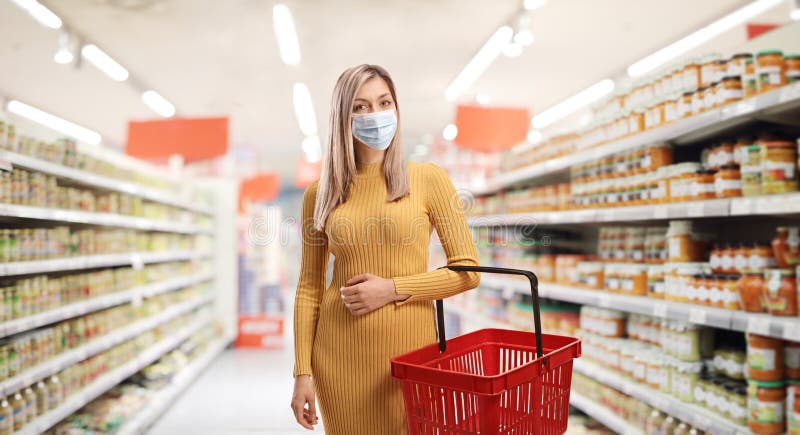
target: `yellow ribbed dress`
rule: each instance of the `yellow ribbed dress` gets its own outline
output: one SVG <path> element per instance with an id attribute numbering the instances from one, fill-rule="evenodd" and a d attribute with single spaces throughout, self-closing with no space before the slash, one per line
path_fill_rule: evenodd
<path id="1" fill-rule="evenodd" d="M 478 286 L 481 277 L 475 272 L 459 272 L 443 269 L 427 272 L 430 235 L 434 227 L 437 231 L 449 265 L 478 265 L 477 253 L 453 184 L 445 171 L 433 163 L 408 162 L 410 195 L 394 203 L 386 203 L 387 191 L 380 163 L 359 165 L 347 200 L 330 214 L 324 234 L 311 228 L 317 182 L 308 187 L 304 194 L 302 210 L 302 261 L 294 312 L 295 356 L 294 375 L 311 374 L 314 381 L 321 418 L 327 435 L 406 434 L 402 394 L 399 384 L 390 375 L 390 358 L 433 343 L 436 339 L 433 300 L 447 297 Z M 353 316 L 344 305 L 339 290 L 350 277 L 365 273 L 393 279 L 397 293 L 411 296 L 404 301 L 392 303 L 363 316 Z M 326 269 L 330 251 L 334 257 L 332 284 L 326 288 Z"/>

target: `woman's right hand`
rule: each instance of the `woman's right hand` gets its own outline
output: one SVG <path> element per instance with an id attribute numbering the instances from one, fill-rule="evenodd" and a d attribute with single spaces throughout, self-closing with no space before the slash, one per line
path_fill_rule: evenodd
<path id="1" fill-rule="evenodd" d="M 294 412 L 297 422 L 306 429 L 313 430 L 313 425 L 318 424 L 318 417 L 316 413 L 315 391 L 311 377 L 308 375 L 300 375 L 295 378 L 294 392 L 291 403 L 291 407 Z"/>

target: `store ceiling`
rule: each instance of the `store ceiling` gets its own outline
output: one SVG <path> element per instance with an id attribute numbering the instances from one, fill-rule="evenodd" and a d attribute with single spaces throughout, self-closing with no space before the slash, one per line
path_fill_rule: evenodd
<path id="1" fill-rule="evenodd" d="M 272 1 L 260 0 L 43 0 L 66 23 L 121 62 L 138 81 L 162 94 L 176 105 L 180 116 L 230 115 L 232 146 L 258 148 L 262 164 L 292 178 L 302 139 L 292 107 L 292 83 L 304 80 L 312 93 L 321 134 L 325 137 L 331 89 L 344 68 L 363 62 L 383 64 L 396 78 L 403 117 L 405 145 L 410 150 L 427 133 L 437 134 L 453 118 L 454 106 L 443 98 L 444 90 L 484 41 L 518 9 L 519 1 L 455 0 L 349 0 L 345 1 L 287 0 L 297 26 L 303 58 L 299 67 L 287 67 L 280 60 L 272 27 Z M 464 97 L 486 94 L 493 103 L 525 106 L 541 110 L 597 80 L 620 73 L 630 63 L 747 2 L 740 0 L 552 0 L 532 14 L 532 30 L 537 40 L 518 58 L 499 58 Z M 43 28 L 8 0 L 0 0 L 0 95 L 11 96 L 100 132 L 109 146 L 123 146 L 127 119 L 148 119 L 156 116 L 140 101 L 140 95 L 128 84 L 114 82 L 87 64 L 78 69 L 53 63 L 59 32 Z"/>

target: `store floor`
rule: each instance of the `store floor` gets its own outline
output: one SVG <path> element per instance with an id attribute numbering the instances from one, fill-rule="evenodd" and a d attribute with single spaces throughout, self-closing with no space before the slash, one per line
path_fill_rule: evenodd
<path id="1" fill-rule="evenodd" d="M 289 349 L 277 351 L 241 350 L 228 350 L 218 357 L 214 362 L 151 429 L 148 433 L 152 435 L 173 435 L 177 434 L 212 435 L 323 433 L 322 427 L 311 433 L 297 425 L 289 407 L 293 384 L 291 373 L 294 357 Z"/>

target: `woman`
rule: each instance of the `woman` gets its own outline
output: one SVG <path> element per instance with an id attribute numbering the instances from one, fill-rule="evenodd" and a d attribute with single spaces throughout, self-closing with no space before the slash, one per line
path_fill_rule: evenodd
<path id="1" fill-rule="evenodd" d="M 445 171 L 432 163 L 405 163 L 398 128 L 399 112 L 393 80 L 382 67 L 362 64 L 344 71 L 334 89 L 330 122 L 330 137 L 320 179 L 305 190 L 302 209 L 302 260 L 294 313 L 295 355 L 295 387 L 291 405 L 298 423 L 311 430 L 317 422 L 315 398 L 318 398 L 326 432 L 331 435 L 396 434 L 406 432 L 401 388 L 390 375 L 390 358 L 435 342 L 435 327 L 432 300 L 444 298 L 478 286 L 479 274 L 441 269 L 427 273 L 429 240 L 432 228 L 436 229 L 450 265 L 477 265 L 477 253 L 454 187 Z M 332 283 L 326 288 L 326 269 L 330 252 L 335 256 Z"/>

